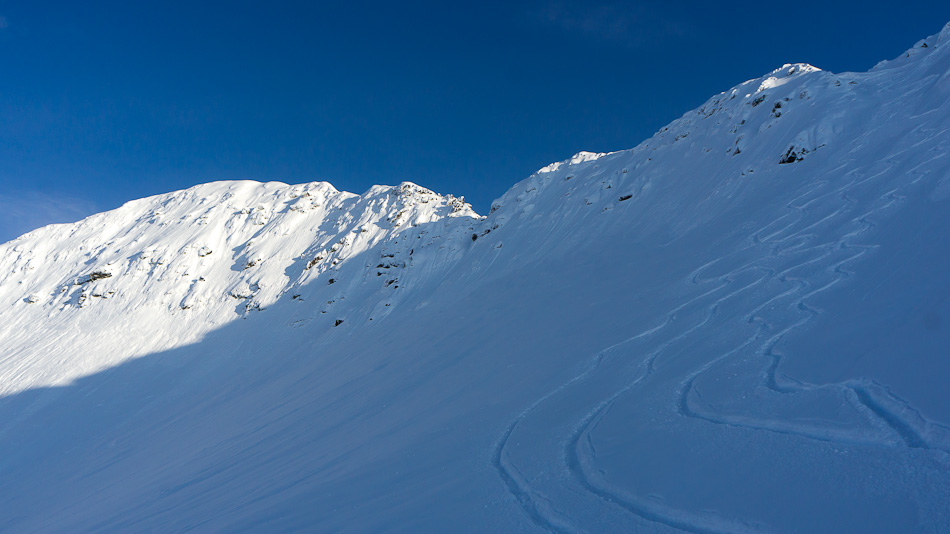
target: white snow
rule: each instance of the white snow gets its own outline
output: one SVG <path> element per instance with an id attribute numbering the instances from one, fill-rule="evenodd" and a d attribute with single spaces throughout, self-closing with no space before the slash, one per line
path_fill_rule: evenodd
<path id="1" fill-rule="evenodd" d="M 552 163 L 538 170 L 536 174 L 547 173 L 557 171 L 563 165 L 575 165 L 596 160 L 608 154 L 606 153 L 597 153 L 582 151 L 577 153 L 569 159 L 559 162 Z"/>
<path id="2" fill-rule="evenodd" d="M 71 225 L 48 226 L 0 246 L 0 530 L 13 532 L 250 531 L 878 532 L 950 530 L 950 357 L 950 290 L 944 270 L 950 255 L 950 52 L 944 31 L 907 55 L 865 73 L 831 74 L 803 64 L 788 65 L 715 96 L 630 151 L 582 154 L 544 168 L 508 190 L 482 218 L 460 199 L 407 183 L 354 195 L 325 184 L 219 182 L 137 201 Z"/>

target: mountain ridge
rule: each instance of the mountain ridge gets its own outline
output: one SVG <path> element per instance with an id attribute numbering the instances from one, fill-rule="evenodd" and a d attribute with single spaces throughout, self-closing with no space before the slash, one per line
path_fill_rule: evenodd
<path id="1" fill-rule="evenodd" d="M 950 342 L 940 320 L 950 315 L 939 273 L 949 222 L 942 204 L 950 195 L 950 57 L 943 51 L 950 24 L 900 57 L 865 73 L 830 73 L 792 63 L 714 96 L 633 149 L 611 153 L 584 152 L 539 170 L 498 198 L 484 218 L 459 199 L 407 183 L 373 187 L 362 195 L 336 191 L 330 184 L 215 183 L 138 201 L 72 225 L 47 227 L 0 246 L 0 379 L 5 442 L 0 444 L 3 526 L 15 530 L 361 530 L 740 531 L 946 530 L 950 434 L 942 379 L 950 370 L 936 355 Z"/>

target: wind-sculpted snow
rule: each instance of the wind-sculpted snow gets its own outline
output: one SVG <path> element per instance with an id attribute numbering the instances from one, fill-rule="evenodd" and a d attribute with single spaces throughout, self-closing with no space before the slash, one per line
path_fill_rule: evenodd
<path id="1" fill-rule="evenodd" d="M 352 195 L 323 184 L 218 183 L 144 200 L 75 224 L 44 228 L 0 247 L 1 344 L 0 531 L 234 531 L 871 532 L 950 531 L 950 410 L 948 406 L 950 287 L 943 279 L 950 240 L 950 28 L 867 73 L 830 74 L 804 64 L 788 65 L 715 96 L 629 152 L 585 153 L 541 169 L 499 198 L 482 218 L 460 200 L 409 184 Z"/>

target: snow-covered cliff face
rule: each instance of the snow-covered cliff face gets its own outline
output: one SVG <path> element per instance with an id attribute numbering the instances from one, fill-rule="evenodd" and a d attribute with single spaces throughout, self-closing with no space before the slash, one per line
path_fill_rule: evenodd
<path id="1" fill-rule="evenodd" d="M 546 167 L 513 187 L 480 217 L 460 198 L 439 195 L 413 184 L 374 188 L 359 197 L 324 184 L 216 183 L 142 200 L 74 224 L 43 228 L 0 247 L 0 529 L 15 531 L 241 530 L 468 531 L 947 531 L 950 527 L 950 410 L 948 406 L 950 288 L 942 279 L 950 252 L 950 27 L 866 73 L 829 74 L 806 64 L 788 65 L 715 96 L 631 150 L 607 154 L 585 152 Z"/>

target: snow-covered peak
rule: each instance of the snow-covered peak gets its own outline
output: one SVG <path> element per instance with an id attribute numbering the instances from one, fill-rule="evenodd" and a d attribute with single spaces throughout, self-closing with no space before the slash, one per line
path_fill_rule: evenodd
<path id="1" fill-rule="evenodd" d="M 805 63 L 800 63 L 796 64 L 786 64 L 770 73 L 761 79 L 755 92 L 757 93 L 783 85 L 791 80 L 793 76 L 822 71 L 821 69 Z"/>
<path id="2" fill-rule="evenodd" d="M 462 198 L 443 196 L 406 181 L 398 186 L 375 186 L 362 195 L 339 191 L 324 182 L 291 185 L 275 182 L 232 181 L 203 184 L 184 190 L 129 202 L 115 210 L 97 214 L 73 224 L 54 225 L 38 229 L 0 247 L 0 316 L 9 316 L 0 329 L 9 346 L 32 342 L 27 325 L 38 322 L 62 324 L 64 333 L 74 328 L 96 334 L 102 345 L 120 344 L 125 358 L 192 342 L 216 326 L 266 309 L 281 300 L 360 301 L 364 314 L 383 302 L 387 314 L 399 297 L 395 290 L 413 282 L 412 261 L 433 254 L 445 261 L 464 243 L 472 223 L 480 218 Z M 15 385 L 5 382 L 0 391 L 50 383 L 115 363 L 109 357 L 66 364 L 51 376 L 29 376 Z M 163 331 L 162 335 L 136 335 L 133 342 L 118 333 Z M 345 312 L 325 304 L 316 313 Z M 116 332 L 115 336 L 103 336 L 103 330 Z M 41 342 L 57 343 L 56 337 Z"/>
<path id="3" fill-rule="evenodd" d="M 490 217 L 495 224 L 504 225 L 515 219 L 534 219 L 536 206 L 556 202 L 560 211 L 580 206 L 577 216 L 585 219 L 584 225 L 595 224 L 592 213 L 607 212 L 621 206 L 625 209 L 643 202 L 655 190 L 666 191 L 668 179 L 664 169 L 689 162 L 690 167 L 700 168 L 713 164 L 730 168 L 730 173 L 741 178 L 756 172 L 756 161 L 767 161 L 774 166 L 785 159 L 802 157 L 826 143 L 833 129 L 834 101 L 851 98 L 849 79 L 845 80 L 842 93 L 842 79 L 808 64 L 798 63 L 784 65 L 758 78 L 744 82 L 711 98 L 701 106 L 685 114 L 633 149 L 610 153 L 581 152 L 566 160 L 550 164 L 516 185 L 504 195 L 493 202 Z M 726 183 L 705 183 L 712 195 L 733 195 L 741 182 L 731 180 Z M 818 98 L 829 111 L 817 124 L 806 125 L 813 117 L 813 109 Z M 731 156 L 723 161 L 722 154 Z"/>
<path id="4" fill-rule="evenodd" d="M 540 174 L 554 172 L 564 165 L 574 165 L 596 160 L 608 154 L 606 153 L 598 153 L 585 151 L 581 151 L 566 160 L 552 163 L 538 170 L 535 174 Z"/>
<path id="5" fill-rule="evenodd" d="M 810 166 L 806 162 L 844 148 L 849 130 L 856 128 L 853 117 L 878 116 L 900 117 L 909 113 L 908 106 L 925 95 L 908 93 L 909 84 L 923 78 L 930 84 L 947 77 L 943 62 L 929 62 L 883 76 L 876 71 L 865 73 L 830 73 L 806 63 L 786 64 L 760 77 L 742 83 L 707 100 L 703 105 L 684 114 L 633 149 L 611 153 L 583 152 L 561 162 L 552 163 L 521 182 L 493 202 L 489 219 L 492 225 L 525 228 L 552 225 L 538 214 L 543 205 L 562 213 L 555 226 L 564 227 L 571 224 L 597 233 L 613 223 L 600 216 L 616 209 L 654 211 L 677 191 L 689 189 L 694 195 L 675 198 L 681 209 L 693 215 L 689 224 L 685 219 L 647 223 L 648 218 L 640 218 L 644 236 L 676 236 L 740 201 L 754 182 L 783 175 L 796 165 Z M 670 173 L 670 168 L 692 169 L 688 172 Z M 934 106 L 929 99 L 920 106 Z M 937 42 L 937 36 L 924 41 Z"/>

